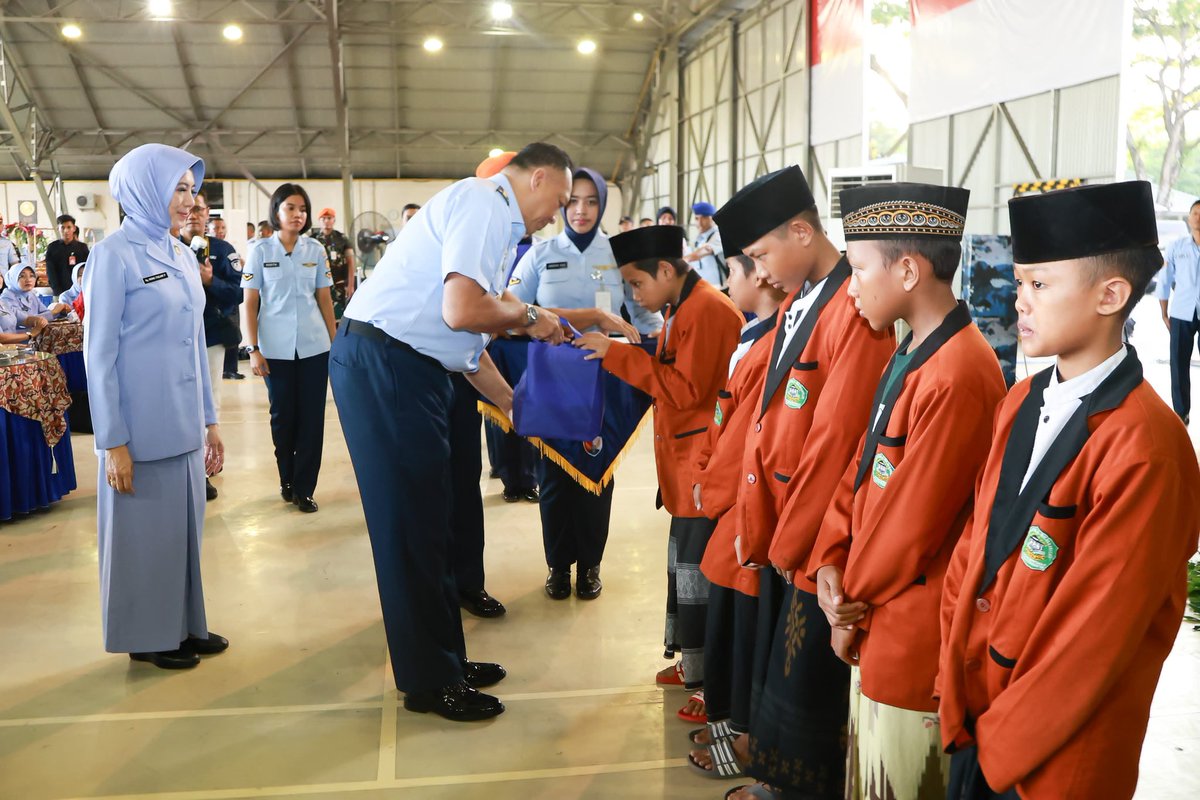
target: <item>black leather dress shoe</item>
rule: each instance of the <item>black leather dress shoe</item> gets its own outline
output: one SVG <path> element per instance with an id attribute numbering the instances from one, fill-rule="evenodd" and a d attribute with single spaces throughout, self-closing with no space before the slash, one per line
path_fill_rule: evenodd
<path id="1" fill-rule="evenodd" d="M 579 571 L 576 578 L 576 592 L 578 597 L 585 600 L 592 600 L 599 596 L 602 590 L 602 583 L 599 576 L 600 570 L 598 566 Z"/>
<path id="2" fill-rule="evenodd" d="M 306 513 L 313 513 L 318 511 L 319 509 L 318 505 L 312 497 L 302 497 L 296 496 L 293 501 L 300 511 Z"/>
<path id="3" fill-rule="evenodd" d="M 489 595 L 485 589 L 474 592 L 460 593 L 460 606 L 475 616 L 486 618 L 494 618 L 502 616 L 506 613 L 506 609 L 502 603 Z"/>
<path id="4" fill-rule="evenodd" d="M 135 661 L 148 662 L 161 669 L 175 670 L 195 668 L 200 662 L 199 656 L 189 649 L 180 648 L 172 651 L 137 653 L 130 653 L 130 658 Z"/>
<path id="5" fill-rule="evenodd" d="M 565 599 L 569 597 L 571 592 L 570 570 L 569 568 L 556 569 L 552 568 L 545 582 L 545 591 L 550 598 L 557 600 Z"/>
<path id="6" fill-rule="evenodd" d="M 218 496 L 218 491 L 215 486 L 212 485 L 210 480 L 206 478 L 206 501 L 210 501 L 216 499 Z"/>
<path id="7" fill-rule="evenodd" d="M 222 376 L 224 380 L 241 380 L 245 379 L 245 375 L 238 372 L 224 372 Z"/>
<path id="8" fill-rule="evenodd" d="M 507 503 L 514 503 L 519 502 L 522 498 L 522 492 L 505 488 L 502 493 L 502 499 Z"/>
<path id="9" fill-rule="evenodd" d="M 197 655 L 213 655 L 221 653 L 228 649 L 229 643 L 227 639 L 210 631 L 207 638 L 201 638 L 189 636 L 180 646 L 180 650 L 189 650 Z"/>
<path id="10" fill-rule="evenodd" d="M 281 498 L 286 502 L 293 502 L 294 499 L 291 484 L 281 484 L 280 493 Z"/>
<path id="11" fill-rule="evenodd" d="M 437 690 L 422 692 L 406 693 L 404 701 L 405 709 L 419 713 L 435 713 L 451 721 L 479 721 L 493 718 L 504 712 L 505 708 L 500 700 L 490 695 L 484 694 L 469 686 L 465 680 Z"/>
<path id="12" fill-rule="evenodd" d="M 494 663 L 465 661 L 463 665 L 464 679 L 468 685 L 476 689 L 486 688 L 495 685 L 505 678 L 507 674 L 506 670 L 500 665 Z"/>
<path id="13" fill-rule="evenodd" d="M 540 491 L 536 486 L 521 493 L 521 498 L 528 502 L 534 503 L 538 503 L 540 499 Z"/>

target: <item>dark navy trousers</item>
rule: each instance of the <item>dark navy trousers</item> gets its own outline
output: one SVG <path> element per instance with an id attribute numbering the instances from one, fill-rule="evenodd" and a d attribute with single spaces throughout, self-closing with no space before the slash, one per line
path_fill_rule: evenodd
<path id="1" fill-rule="evenodd" d="M 1190 416 L 1191 396 L 1191 378 L 1190 373 L 1192 353 L 1197 350 L 1197 337 L 1200 333 L 1200 313 L 1191 320 L 1185 320 L 1169 317 L 1170 357 L 1170 364 L 1172 395 L 1172 403 L 1175 411 L 1183 420 Z"/>
<path id="2" fill-rule="evenodd" d="M 460 592 L 476 593 L 485 589 L 484 554 L 484 512 L 480 484 L 482 469 L 482 454 L 480 444 L 480 428 L 483 420 L 477 406 L 478 393 L 461 373 L 451 373 L 454 395 L 450 424 L 451 475 L 453 497 L 452 516 L 452 530 L 453 544 L 451 557 L 457 588 Z"/>
<path id="3" fill-rule="evenodd" d="M 598 496 L 579 486 L 561 467 L 543 457 L 539 462 L 537 473 L 541 491 L 539 504 L 545 553 L 548 566 L 553 569 L 565 569 L 576 563 L 580 571 L 600 565 L 608 538 L 614 482 L 610 482 Z"/>
<path id="4" fill-rule="evenodd" d="M 330 377 L 344 435 L 357 480 L 373 554 L 386 636 L 397 688 L 405 693 L 432 690 L 461 680 L 466 653 L 452 560 L 454 505 L 451 423 L 455 407 L 455 388 L 450 374 L 437 362 L 405 346 L 350 334 L 344 322 L 335 338 L 330 357 Z"/>
<path id="5" fill-rule="evenodd" d="M 311 357 L 287 360 L 267 359 L 270 373 L 265 379 L 270 402 L 270 420 L 276 460 L 281 484 L 290 484 L 296 497 L 312 497 L 315 491 L 322 455 L 328 376 L 328 352 Z"/>

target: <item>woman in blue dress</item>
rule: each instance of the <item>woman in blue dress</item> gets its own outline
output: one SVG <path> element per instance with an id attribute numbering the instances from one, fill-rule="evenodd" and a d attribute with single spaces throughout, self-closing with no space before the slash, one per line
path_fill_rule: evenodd
<path id="1" fill-rule="evenodd" d="M 85 301 L 84 350 L 99 467 L 97 498 L 101 600 L 105 648 L 168 670 L 196 667 L 200 656 L 222 652 L 229 643 L 207 628 L 201 577 L 200 548 L 205 509 L 205 477 L 220 471 L 224 452 L 213 407 L 203 328 L 204 293 L 195 257 L 170 235 L 170 229 L 185 220 L 204 175 L 204 162 L 183 150 L 156 143 L 136 148 L 117 162 L 110 174 L 110 190 L 127 215 L 118 231 L 95 245 L 82 281 Z"/>

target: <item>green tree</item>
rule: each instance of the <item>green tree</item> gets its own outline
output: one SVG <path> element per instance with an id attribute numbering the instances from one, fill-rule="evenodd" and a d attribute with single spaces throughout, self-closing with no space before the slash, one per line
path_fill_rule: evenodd
<path id="1" fill-rule="evenodd" d="M 1134 62 L 1148 67 L 1148 79 L 1157 88 L 1161 102 L 1161 130 L 1165 137 L 1158 166 L 1159 186 L 1158 203 L 1168 205 L 1171 192 L 1179 181 L 1189 155 L 1197 142 L 1197 138 L 1189 138 L 1187 128 L 1189 116 L 1200 108 L 1200 0 L 1134 0 L 1133 34 L 1136 40 L 1149 45 Z M 1127 131 L 1127 145 L 1134 170 L 1141 178 L 1146 171 L 1146 151 L 1157 149 L 1144 130 L 1140 136 L 1137 126 L 1131 124 Z"/>

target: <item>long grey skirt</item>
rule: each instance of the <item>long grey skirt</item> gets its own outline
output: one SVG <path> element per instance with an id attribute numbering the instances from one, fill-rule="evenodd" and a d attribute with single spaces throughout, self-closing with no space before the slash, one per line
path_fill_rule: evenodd
<path id="1" fill-rule="evenodd" d="M 203 526 L 205 498 L 203 450 L 199 449 L 181 455 L 156 461 L 133 463 L 133 494 L 119 494 L 106 483 L 106 453 L 99 453 L 98 498 L 98 541 L 102 616 L 105 649 L 110 652 L 154 652 L 175 650 L 189 635 L 207 637 L 200 563 L 200 543 Z"/>

